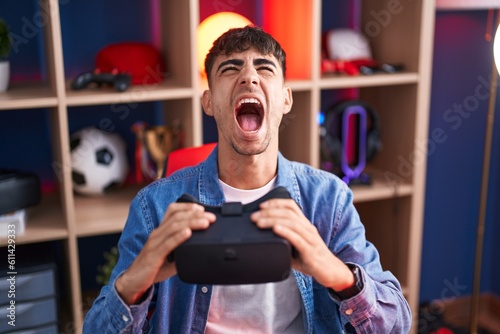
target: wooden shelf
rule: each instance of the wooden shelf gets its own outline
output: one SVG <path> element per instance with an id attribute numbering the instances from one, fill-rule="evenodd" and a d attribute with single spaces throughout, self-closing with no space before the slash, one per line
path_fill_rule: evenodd
<path id="1" fill-rule="evenodd" d="M 16 235 L 16 245 L 28 244 L 47 241 L 60 240 L 64 239 L 68 237 L 68 231 L 65 225 L 65 220 L 58 196 L 54 195 L 43 196 L 41 203 L 27 210 L 27 217 L 26 221 L 25 232 L 21 235 Z M 0 240 L 0 246 L 7 246 L 7 239 L 3 236 Z"/>
<path id="2" fill-rule="evenodd" d="M 0 93 L 0 110 L 24 109 L 35 108 L 39 108 L 56 107 L 58 104 L 58 99 L 49 86 L 42 84 L 15 84 L 10 86 L 8 90 L 5 92 Z"/>
<path id="3" fill-rule="evenodd" d="M 286 83 L 287 86 L 291 88 L 292 92 L 302 92 L 300 91 L 310 92 L 312 84 L 312 81 L 304 80 L 287 80 Z"/>
<path id="4" fill-rule="evenodd" d="M 323 76 L 319 84 L 321 89 L 336 89 L 358 87 L 368 87 L 387 86 L 396 85 L 413 84 L 417 83 L 419 78 L 418 74 L 409 72 L 409 73 L 379 74 L 375 74 L 370 76 L 364 75 L 351 76 L 343 75 L 323 75 Z"/>
<path id="5" fill-rule="evenodd" d="M 372 185 L 356 185 L 352 187 L 353 192 L 354 196 L 354 203 L 358 203 L 377 200 L 381 200 L 399 197 L 410 196 L 413 192 L 413 187 L 409 184 L 404 184 L 400 185 L 396 188 L 380 180 L 373 180 Z"/>
<path id="6" fill-rule="evenodd" d="M 130 203 L 141 187 L 139 186 L 128 186 L 124 188 L 102 196 L 92 197 L 87 197 L 75 195 L 75 209 L 76 231 L 77 236 L 82 237 L 107 234 L 120 233 L 123 229 L 128 214 Z"/>
<path id="7" fill-rule="evenodd" d="M 68 84 L 66 92 L 66 96 L 68 106 L 84 106 L 110 104 L 133 103 L 152 101 L 179 99 L 191 98 L 194 92 L 193 88 L 180 86 L 173 82 L 167 80 L 161 84 L 143 85 L 132 86 L 127 90 L 123 92 L 117 92 L 111 87 L 89 87 L 85 89 L 77 91 L 71 89 Z"/>

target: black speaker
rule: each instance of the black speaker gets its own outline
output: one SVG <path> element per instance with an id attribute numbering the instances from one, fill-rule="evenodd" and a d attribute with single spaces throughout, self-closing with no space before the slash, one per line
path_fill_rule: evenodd
<path id="1" fill-rule="evenodd" d="M 369 104 L 361 100 L 357 99 L 355 100 L 348 100 L 337 103 L 328 108 L 324 115 L 324 121 L 321 127 L 321 157 L 323 162 L 328 162 L 334 165 L 332 171 L 338 174 L 342 174 L 340 168 L 342 151 L 345 146 L 342 142 L 343 128 L 343 115 L 346 110 L 351 107 L 360 107 L 364 109 L 368 117 L 366 128 L 366 135 L 362 138 L 366 138 L 365 149 L 365 161 L 370 161 L 380 151 L 382 146 L 380 138 L 380 121 L 377 113 Z"/>
<path id="2" fill-rule="evenodd" d="M 39 178 L 36 174 L 32 173 L 18 171 L 14 170 L 0 169 L 0 215 L 29 207 L 38 204 L 41 199 L 41 191 Z"/>

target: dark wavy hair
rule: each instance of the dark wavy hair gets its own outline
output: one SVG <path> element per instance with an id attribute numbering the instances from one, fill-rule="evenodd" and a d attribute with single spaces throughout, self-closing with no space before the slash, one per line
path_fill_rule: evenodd
<path id="1" fill-rule="evenodd" d="M 214 42 L 212 47 L 207 55 L 205 59 L 205 70 L 209 83 L 211 76 L 211 71 L 217 57 L 221 55 L 227 55 L 246 51 L 252 48 L 264 55 L 272 55 L 277 59 L 281 66 L 284 79 L 286 72 L 286 54 L 277 41 L 269 34 L 265 32 L 259 27 L 250 25 L 242 28 L 234 28 L 229 30 L 223 34 Z"/>

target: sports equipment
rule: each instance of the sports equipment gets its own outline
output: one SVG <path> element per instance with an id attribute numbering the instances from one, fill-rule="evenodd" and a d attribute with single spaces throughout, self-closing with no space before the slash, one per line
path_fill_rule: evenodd
<path id="1" fill-rule="evenodd" d="M 128 172 L 128 164 L 126 154 L 124 141 L 119 135 L 102 131 L 96 128 L 91 127 L 78 131 L 71 135 L 71 150 L 72 172 L 73 187 L 76 193 L 87 195 L 97 195 L 106 193 L 112 188 L 122 184 L 125 180 Z"/>
<path id="2" fill-rule="evenodd" d="M 257 211 L 260 203 L 272 198 L 290 198 L 289 192 L 283 187 L 277 187 L 256 201 L 243 205 L 239 202 L 229 202 L 217 207 L 204 205 L 206 211 L 216 213 L 217 219 L 208 229 L 193 231 L 192 236 L 166 258 L 170 261 L 175 261 L 179 278 L 185 282 L 199 284 L 251 284 L 280 281 L 288 277 L 291 265 L 291 257 L 297 255 L 288 241 L 276 235 L 269 229 L 260 229 L 249 218 L 252 212 Z M 192 196 L 185 194 L 179 198 L 177 202 L 192 202 L 201 204 Z"/>

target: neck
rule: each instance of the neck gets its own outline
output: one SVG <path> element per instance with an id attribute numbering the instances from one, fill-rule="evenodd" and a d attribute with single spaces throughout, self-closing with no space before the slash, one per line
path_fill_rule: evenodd
<path id="1" fill-rule="evenodd" d="M 277 172 L 278 151 L 269 149 L 260 154 L 254 155 L 242 155 L 235 152 L 231 148 L 230 152 L 222 152 L 219 146 L 218 167 L 219 165 L 219 178 L 225 183 L 235 188 L 246 190 L 259 188 L 265 185 L 273 179 Z"/>

